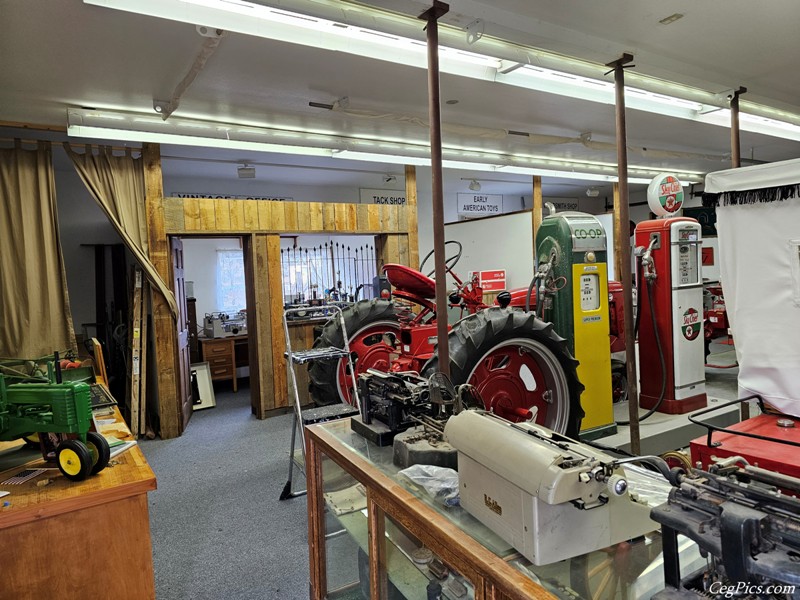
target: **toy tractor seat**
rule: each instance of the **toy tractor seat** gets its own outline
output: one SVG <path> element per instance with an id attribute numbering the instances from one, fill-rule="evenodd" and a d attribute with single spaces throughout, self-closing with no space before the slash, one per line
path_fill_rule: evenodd
<path id="1" fill-rule="evenodd" d="M 383 271 L 392 287 L 401 292 L 424 299 L 431 299 L 435 298 L 435 281 L 429 277 L 424 275 L 419 271 L 404 265 L 390 263 L 383 266 Z"/>

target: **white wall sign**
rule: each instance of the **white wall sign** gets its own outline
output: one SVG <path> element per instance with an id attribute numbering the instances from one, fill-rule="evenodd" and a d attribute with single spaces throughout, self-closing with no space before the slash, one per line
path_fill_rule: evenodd
<path id="1" fill-rule="evenodd" d="M 457 211 L 459 216 L 471 218 L 476 218 L 499 215 L 503 213 L 503 196 L 499 195 L 468 193 L 459 193 Z"/>
<path id="2" fill-rule="evenodd" d="M 360 194 L 360 203 L 365 204 L 406 205 L 406 195 L 404 190 L 362 189 L 359 190 Z"/>
<path id="3" fill-rule="evenodd" d="M 173 192 L 169 197 L 184 198 L 217 199 L 236 199 L 255 200 L 276 201 L 280 202 L 285 201 L 293 201 L 292 197 L 257 196 L 253 195 L 216 194 L 197 194 L 175 193 Z"/>

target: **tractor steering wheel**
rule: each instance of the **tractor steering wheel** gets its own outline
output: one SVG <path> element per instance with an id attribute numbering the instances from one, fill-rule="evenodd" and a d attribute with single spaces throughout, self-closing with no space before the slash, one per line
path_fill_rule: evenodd
<path id="1" fill-rule="evenodd" d="M 452 269 L 459 261 L 462 255 L 463 247 L 461 243 L 454 240 L 444 242 L 446 247 L 449 244 L 453 244 L 457 245 L 458 249 L 456 254 L 446 258 L 445 261 L 445 268 L 446 272 L 450 273 Z M 430 257 L 434 254 L 434 250 L 431 250 L 422 260 L 419 270 L 422 271 L 425 264 Z M 426 274 L 427 277 L 431 277 L 435 273 L 435 269 Z"/>

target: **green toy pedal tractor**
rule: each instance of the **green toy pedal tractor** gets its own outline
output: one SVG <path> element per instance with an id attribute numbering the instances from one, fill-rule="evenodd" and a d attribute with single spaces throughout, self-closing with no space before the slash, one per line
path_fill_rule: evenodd
<path id="1" fill-rule="evenodd" d="M 0 441 L 10 441 L 38 434 L 44 460 L 55 460 L 62 473 L 69 479 L 78 481 L 97 473 L 107 466 L 110 458 L 110 448 L 105 438 L 93 429 L 90 388 L 86 382 L 61 381 L 57 357 L 55 362 L 47 365 L 47 379 L 29 383 L 8 383 L 6 376 L 0 374 Z"/>

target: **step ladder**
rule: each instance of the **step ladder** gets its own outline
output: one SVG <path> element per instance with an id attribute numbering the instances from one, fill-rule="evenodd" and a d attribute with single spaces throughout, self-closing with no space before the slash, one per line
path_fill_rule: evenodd
<path id="1" fill-rule="evenodd" d="M 293 400 L 293 421 L 290 448 L 288 478 L 279 499 L 284 500 L 305 495 L 307 490 L 294 491 L 293 486 L 293 477 L 296 466 L 304 475 L 306 450 L 303 428 L 307 425 L 353 416 L 360 413 L 360 400 L 358 394 L 357 383 L 342 308 L 335 305 L 329 305 L 324 308 L 333 313 L 328 319 L 319 319 L 325 323 L 332 319 L 338 319 L 343 336 L 343 347 L 320 347 L 296 351 L 292 349 L 287 316 L 295 313 L 308 312 L 309 307 L 297 307 L 284 310 L 283 320 L 286 348 L 284 355 L 286 359 L 288 390 Z M 322 360 L 339 360 L 343 358 L 347 359 L 353 386 L 351 395 L 354 405 L 343 403 L 303 410 L 298 389 L 295 367 Z M 297 460 L 295 454 L 296 439 L 299 432 L 300 437 L 301 459 Z"/>

